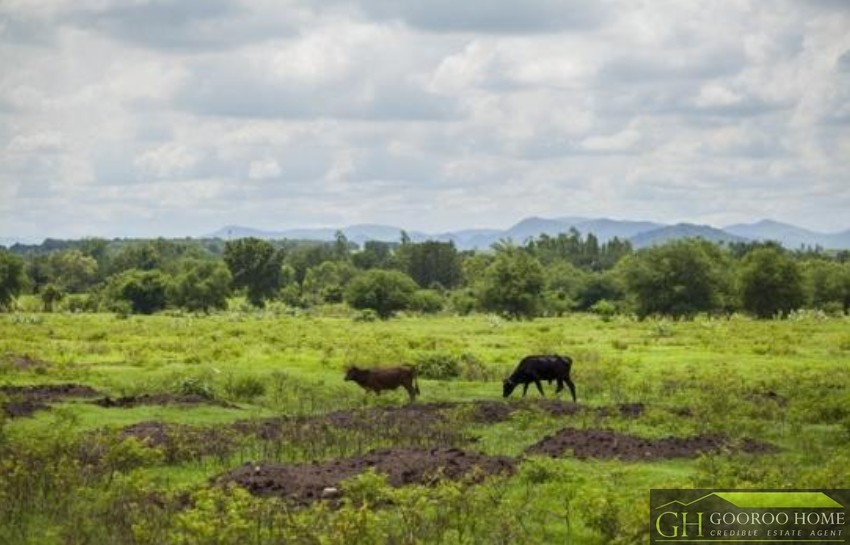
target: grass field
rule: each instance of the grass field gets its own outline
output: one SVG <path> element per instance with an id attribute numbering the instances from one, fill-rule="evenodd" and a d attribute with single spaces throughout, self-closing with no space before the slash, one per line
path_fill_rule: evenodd
<path id="1" fill-rule="evenodd" d="M 26 415 L 5 414 L 0 435 L 0 543 L 643 543 L 648 530 L 649 488 L 736 487 L 850 487 L 850 320 L 802 313 L 784 321 L 757 321 L 742 317 L 686 321 L 610 319 L 585 314 L 515 323 L 492 316 L 403 318 L 363 323 L 339 308 L 320 315 L 291 315 L 284 312 L 237 312 L 203 316 L 167 314 L 146 317 L 81 314 L 12 314 L 0 316 L 0 378 L 7 404 L 23 402 L 29 385 L 68 384 L 91 387 L 97 394 L 49 398 L 45 408 Z M 514 471 L 485 477 L 474 472 L 428 485 L 391 486 L 380 473 L 367 472 L 343 482 L 341 499 L 294 503 L 212 481 L 243 464 L 290 466 L 362 457 L 378 448 L 457 448 L 484 457 L 506 457 Z M 571 355 L 579 400 L 541 403 L 533 386 L 525 400 L 501 400 L 501 380 L 524 354 L 559 353 Z M 402 390 L 375 397 L 342 380 L 346 365 L 389 365 L 404 362 L 418 364 L 422 394 L 411 410 Z M 649 449 L 673 437 L 718 441 L 713 448 L 691 456 L 620 456 L 607 436 L 621 442 L 642 437 Z M 597 449 L 588 454 L 581 443 L 553 455 L 532 454 L 527 449 L 566 428 Z M 93 399 L 145 399 L 149 401 L 122 408 L 92 404 Z M 262 425 L 273 426 L 274 433 L 256 433 Z"/>

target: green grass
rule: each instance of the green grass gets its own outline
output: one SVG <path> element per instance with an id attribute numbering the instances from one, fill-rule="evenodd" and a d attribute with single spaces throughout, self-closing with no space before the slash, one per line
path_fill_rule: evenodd
<path id="1" fill-rule="evenodd" d="M 595 417 L 593 411 L 557 418 L 539 411 L 520 411 L 507 421 L 487 425 L 459 422 L 476 441 L 471 447 L 489 454 L 520 456 L 527 447 L 563 427 L 604 427 L 643 437 L 683 436 L 711 432 L 772 442 L 780 452 L 758 456 L 731 453 L 652 463 L 532 458 L 521 461 L 517 475 L 461 492 L 470 495 L 467 515 L 495 523 L 508 516 L 503 510 L 546 513 L 523 529 L 522 540 L 529 543 L 571 539 L 578 543 L 610 543 L 603 522 L 594 518 L 594 498 L 605 498 L 622 536 L 644 536 L 648 488 L 695 487 L 850 487 L 850 455 L 850 320 L 803 314 L 787 321 L 757 321 L 738 316 L 690 321 L 610 319 L 585 314 L 515 323 L 490 316 L 448 317 L 403 317 L 383 322 L 358 322 L 336 310 L 331 316 L 228 312 L 204 317 L 180 314 L 122 318 L 106 314 L 0 314 L 0 385 L 81 382 L 113 397 L 201 388 L 241 408 L 152 406 L 109 410 L 72 399 L 31 418 L 6 419 L 0 428 L 1 502 L 17 501 L 0 519 L 0 537 L 23 543 L 93 542 L 121 535 L 119 526 L 92 527 L 79 521 L 101 516 L 136 521 L 138 544 L 169 538 L 194 543 L 216 543 L 179 521 L 203 514 L 201 503 L 185 512 L 156 511 L 142 501 L 137 513 L 118 516 L 115 506 L 142 492 L 168 497 L 211 490 L 208 479 L 264 450 L 262 445 L 247 445 L 227 459 L 209 458 L 171 463 L 113 444 L 116 459 L 110 474 L 90 477 L 71 467 L 65 445 L 103 428 L 119 429 L 138 422 L 155 421 L 215 428 L 237 420 L 401 404 L 407 399 L 401 390 L 375 397 L 342 380 L 346 365 L 390 365 L 438 354 L 460 361 L 460 377 L 448 380 L 420 379 L 421 402 L 501 400 L 501 380 L 525 354 L 553 352 L 572 355 L 579 402 L 592 408 L 640 402 L 647 408 L 639 419 Z M 403 519 L 407 503 L 428 502 L 454 492 L 448 487 L 398 492 L 396 506 L 358 515 L 354 507 L 331 514 L 315 507 L 294 515 L 325 529 L 326 542 L 335 543 Z M 275 528 L 260 501 L 228 497 L 239 517 Z M 425 508 L 420 536 L 435 536 L 443 513 Z M 282 449 L 280 462 L 305 461 L 308 449 Z M 331 456 L 339 446 L 317 446 L 316 456 Z M 75 496 L 101 498 L 84 506 Z M 167 536 L 146 527 L 161 522 Z M 462 519 L 449 519 L 442 526 L 450 529 Z M 24 356 L 31 364 L 20 368 Z"/>

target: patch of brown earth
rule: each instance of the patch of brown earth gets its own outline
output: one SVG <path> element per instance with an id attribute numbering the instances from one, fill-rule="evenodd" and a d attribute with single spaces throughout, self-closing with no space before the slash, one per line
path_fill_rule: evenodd
<path id="1" fill-rule="evenodd" d="M 264 497 L 273 496 L 281 497 L 300 504 L 306 504 L 321 499 L 325 489 L 337 489 L 341 482 L 371 468 L 387 476 L 389 484 L 396 487 L 412 484 L 433 484 L 442 479 L 455 480 L 468 477 L 472 482 L 480 482 L 486 475 L 501 474 L 513 474 L 516 463 L 510 458 L 502 456 L 489 456 L 475 452 L 452 448 L 437 447 L 428 449 L 394 448 L 374 450 L 363 456 L 302 465 L 257 464 L 249 463 L 239 467 L 217 478 L 216 482 L 223 484 L 233 482 L 243 487 L 253 494 Z"/>
<path id="2" fill-rule="evenodd" d="M 765 391 L 753 391 L 746 395 L 747 399 L 756 404 L 762 404 L 766 402 L 771 402 L 780 407 L 786 407 L 789 401 L 783 396 L 771 390 Z"/>
<path id="3" fill-rule="evenodd" d="M 18 371 L 29 371 L 42 372 L 46 371 L 49 366 L 48 362 L 34 358 L 28 355 L 21 355 L 9 354 L 7 353 L 0 361 L 3 367 Z"/>
<path id="4" fill-rule="evenodd" d="M 49 404 L 71 397 L 92 397 L 98 395 L 97 391 L 88 386 L 78 384 L 68 383 L 67 384 L 10 386 L 0 386 L 0 395 L 9 398 L 2 406 L 3 411 L 10 417 L 24 417 L 32 415 L 35 411 L 49 408 Z"/>
<path id="5" fill-rule="evenodd" d="M 396 444 L 419 446 L 434 444 L 459 446 L 473 440 L 460 424 L 472 423 L 491 424 L 507 421 L 518 410 L 539 410 L 554 416 L 571 416 L 585 412 L 604 417 L 620 416 L 627 418 L 636 418 L 644 412 L 644 404 L 623 404 L 612 407 L 592 408 L 569 402 L 543 399 L 507 403 L 502 401 L 488 400 L 465 402 L 414 403 L 401 406 L 383 407 L 335 411 L 317 415 L 280 417 L 255 420 L 236 421 L 233 426 L 239 433 L 273 441 L 291 437 L 295 435 L 305 438 L 311 434 L 320 434 L 331 429 L 343 429 L 375 439 L 388 438 Z"/>
<path id="6" fill-rule="evenodd" d="M 145 421 L 122 428 L 118 433 L 118 440 L 134 438 L 148 447 L 162 450 L 165 460 L 170 463 L 180 461 L 199 459 L 204 456 L 215 456 L 224 457 L 232 453 L 238 442 L 238 437 L 232 430 L 225 427 L 220 428 L 198 427 L 166 423 L 158 421 Z"/>
<path id="7" fill-rule="evenodd" d="M 106 397 L 92 401 L 92 403 L 105 408 L 129 408 L 144 405 L 202 405 L 200 404 L 213 405 L 228 408 L 239 408 L 234 405 L 223 401 L 211 399 L 196 394 L 184 395 L 162 393 L 164 394 L 143 394 L 116 398 Z"/>
<path id="8" fill-rule="evenodd" d="M 732 450 L 761 454 L 775 452 L 775 446 L 747 438 L 737 445 L 721 434 L 706 434 L 690 437 L 669 437 L 658 439 L 642 438 L 610 430 L 564 428 L 553 435 L 549 435 L 527 449 L 525 453 L 561 457 L 570 453 L 575 457 L 581 459 L 593 458 L 608 459 L 614 458 L 627 461 L 643 461 L 674 458 L 693 458 L 700 454 Z"/>
<path id="9" fill-rule="evenodd" d="M 451 444 L 461 439 L 461 431 L 458 426 L 451 426 L 449 410 L 459 405 L 455 403 L 415 403 L 401 406 L 383 407 L 335 411 L 323 414 L 302 416 L 289 416 L 256 420 L 246 420 L 234 422 L 233 427 L 239 432 L 248 435 L 254 435 L 263 440 L 279 440 L 284 437 L 290 437 L 295 430 L 300 434 L 323 433 L 332 428 L 347 430 L 354 433 L 360 433 L 373 438 L 390 437 L 396 442 L 407 444 L 420 444 L 424 441 Z"/>

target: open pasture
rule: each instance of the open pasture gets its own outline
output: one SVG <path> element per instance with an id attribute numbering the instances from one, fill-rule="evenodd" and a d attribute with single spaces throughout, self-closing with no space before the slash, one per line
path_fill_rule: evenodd
<path id="1" fill-rule="evenodd" d="M 0 542 L 22 543 L 644 543 L 649 487 L 850 487 L 850 320 L 803 313 L 783 321 L 757 321 L 738 316 L 688 321 L 609 319 L 584 314 L 514 323 L 491 316 L 451 317 L 401 317 L 390 321 L 358 322 L 345 312 L 297 316 L 269 311 L 200 316 L 175 314 L 125 318 L 106 314 L 10 314 L 0 322 Z M 578 404 L 545 383 L 546 401 L 531 387 L 526 398 L 501 399 L 501 381 L 524 355 L 554 353 L 572 356 Z M 404 361 L 418 366 L 421 397 L 411 406 L 403 389 L 374 396 L 343 380 L 346 366 L 396 365 Z"/>

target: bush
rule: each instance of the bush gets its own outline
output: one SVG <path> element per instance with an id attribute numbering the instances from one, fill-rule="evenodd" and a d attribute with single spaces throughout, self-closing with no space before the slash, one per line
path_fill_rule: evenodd
<path id="1" fill-rule="evenodd" d="M 169 283 L 169 277 L 159 271 L 143 271 L 132 269 L 112 278 L 106 292 L 107 300 L 111 310 L 116 303 L 120 306 L 121 302 L 129 303 L 134 313 L 149 314 L 165 309 L 167 300 L 167 291 Z"/>
<path id="2" fill-rule="evenodd" d="M 468 290 L 463 290 L 452 293 L 450 300 L 451 309 L 456 313 L 463 316 L 468 315 L 475 311 L 479 300 Z"/>
<path id="3" fill-rule="evenodd" d="M 96 298 L 88 294 L 70 294 L 63 301 L 61 308 L 69 312 L 75 313 L 90 312 L 97 312 L 98 306 Z"/>
<path id="4" fill-rule="evenodd" d="M 430 379 L 447 380 L 459 377 L 461 371 L 460 358 L 450 353 L 437 353 L 430 353 L 418 356 L 415 361 L 418 369 L 419 376 Z"/>
<path id="5" fill-rule="evenodd" d="M 437 290 L 419 290 L 414 293 L 410 301 L 410 308 L 415 311 L 431 314 L 437 313 L 443 310 L 444 304 L 444 298 Z"/>
<path id="6" fill-rule="evenodd" d="M 177 392 L 182 395 L 196 395 L 208 399 L 215 399 L 214 387 L 207 380 L 197 377 L 186 377 L 179 380 L 176 385 Z"/>
<path id="7" fill-rule="evenodd" d="M 609 321 L 617 313 L 617 309 L 615 304 L 607 300 L 603 299 L 594 304 L 591 308 L 591 311 L 595 314 L 599 316 L 605 321 Z"/>
<path id="8" fill-rule="evenodd" d="M 230 398 L 245 401 L 250 401 L 258 397 L 264 396 L 266 392 L 266 386 L 265 382 L 262 378 L 252 375 L 246 375 L 235 377 L 231 374 L 227 379 L 224 386 L 224 392 Z"/>

